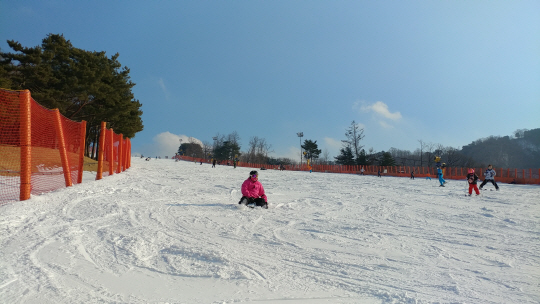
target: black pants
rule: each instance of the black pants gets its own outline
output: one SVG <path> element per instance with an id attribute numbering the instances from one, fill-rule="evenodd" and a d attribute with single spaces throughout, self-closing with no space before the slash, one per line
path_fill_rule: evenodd
<path id="1" fill-rule="evenodd" d="M 492 179 L 488 180 L 489 179 L 484 179 L 484 180 L 481 184 L 479 188 L 481 189 L 487 182 L 491 182 L 495 187 L 497 189 L 499 188 L 496 182 Z"/>
<path id="2" fill-rule="evenodd" d="M 249 198 L 245 196 L 244 196 L 240 199 L 239 204 L 242 204 L 242 202 L 245 198 L 247 200 L 247 204 L 245 205 L 251 204 L 255 204 L 256 206 L 260 206 L 264 207 L 267 206 L 267 202 L 262 198 Z"/>

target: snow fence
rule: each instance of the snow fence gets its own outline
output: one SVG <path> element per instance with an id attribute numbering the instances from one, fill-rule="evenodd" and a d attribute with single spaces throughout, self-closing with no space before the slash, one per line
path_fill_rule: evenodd
<path id="1" fill-rule="evenodd" d="M 17 91 L 0 89 L 0 205 L 13 201 L 29 199 L 31 195 L 36 195 L 83 182 L 83 172 L 86 130 L 86 121 L 79 122 L 73 121 L 61 115 L 58 109 L 51 110 L 43 107 L 33 100 L 29 90 Z M 122 134 L 115 134 L 102 123 L 100 142 L 107 142 L 100 145 L 101 170 L 106 169 L 110 175 L 115 169 L 117 174 L 130 167 L 130 142 L 128 138 L 124 139 Z M 97 180 L 102 177 L 98 163 Z"/>
<path id="2" fill-rule="evenodd" d="M 284 170 L 301 171 L 307 171 L 329 173 L 362 174 L 362 169 L 364 169 L 363 175 L 373 175 L 377 176 L 380 171 L 382 176 L 410 177 L 412 171 L 415 178 L 438 178 L 436 167 L 390 166 L 372 166 L 350 165 L 333 165 L 317 164 L 309 165 L 303 164 L 301 165 L 284 165 Z M 496 172 L 496 182 L 523 184 L 540 184 L 540 169 L 523 169 L 493 168 Z M 469 168 L 457 167 L 447 167 L 443 169 L 444 179 L 465 180 Z M 275 165 L 261 164 L 238 162 L 237 166 L 263 169 L 276 170 L 280 170 L 280 165 Z M 191 157 L 187 156 L 176 155 L 171 158 L 174 159 L 196 162 L 212 163 L 212 160 Z M 483 180 L 483 173 L 486 168 L 473 168 L 477 174 Z M 228 165 L 233 166 L 233 161 L 217 161 L 217 165 Z"/>

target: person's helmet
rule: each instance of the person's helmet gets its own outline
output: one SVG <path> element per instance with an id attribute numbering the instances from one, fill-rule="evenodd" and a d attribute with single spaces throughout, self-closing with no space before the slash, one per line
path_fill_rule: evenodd
<path id="1" fill-rule="evenodd" d="M 258 176 L 258 172 L 255 170 L 254 170 L 250 172 L 250 177 L 254 175 Z"/>
<path id="2" fill-rule="evenodd" d="M 475 172 L 474 169 L 470 168 L 469 170 L 468 168 L 468 173 L 471 174 Z"/>

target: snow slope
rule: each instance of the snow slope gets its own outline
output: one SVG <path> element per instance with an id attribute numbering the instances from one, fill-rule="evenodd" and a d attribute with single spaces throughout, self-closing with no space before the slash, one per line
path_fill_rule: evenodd
<path id="1" fill-rule="evenodd" d="M 90 174 L 82 184 L 0 207 L 0 303 L 540 303 L 540 186 L 500 184 L 501 191 L 495 192 L 490 184 L 480 197 L 465 197 L 466 181 L 450 181 L 444 189 L 434 180 L 300 172 L 258 171 L 269 199 L 270 209 L 238 209 L 239 188 L 251 169 L 204 165 L 168 160 L 145 161 L 133 157 L 131 169 L 95 182 Z"/>

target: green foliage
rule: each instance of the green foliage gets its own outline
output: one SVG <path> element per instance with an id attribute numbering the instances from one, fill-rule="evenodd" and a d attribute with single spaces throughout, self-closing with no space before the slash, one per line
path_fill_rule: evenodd
<path id="1" fill-rule="evenodd" d="M 355 165 L 355 161 L 354 156 L 352 150 L 350 146 L 347 146 L 347 147 L 340 149 L 340 153 L 341 154 L 336 157 L 334 157 L 336 161 L 337 164 L 346 165 Z"/>
<path id="2" fill-rule="evenodd" d="M 236 155 L 240 156 L 240 146 L 235 142 L 229 141 L 225 141 L 220 145 L 218 145 L 214 151 L 214 158 L 215 158 L 220 161 L 227 160 L 233 160 L 235 156 Z"/>
<path id="3" fill-rule="evenodd" d="M 529 130 L 524 131 L 524 135 L 523 137 L 525 141 L 535 146 L 540 147 L 540 128 L 537 129 Z"/>
<path id="4" fill-rule="evenodd" d="M 368 157 L 364 149 L 362 149 L 359 154 L 359 155 L 356 160 L 356 164 L 365 166 L 367 165 L 371 165 L 368 159 Z"/>
<path id="5" fill-rule="evenodd" d="M 468 145 L 463 146 L 461 151 L 464 155 L 473 159 L 481 166 L 485 166 L 491 164 L 497 168 L 517 168 L 521 169 L 534 168 L 540 168 L 540 128 L 531 130 L 519 130 L 515 132 L 521 136 L 514 138 L 507 136 L 502 137 L 498 136 L 492 136 L 477 140 Z"/>
<path id="6" fill-rule="evenodd" d="M 107 58 L 105 52 L 87 51 L 74 47 L 63 35 L 49 34 L 42 42 L 42 46 L 30 47 L 24 47 L 19 43 L 13 40 L 7 41 L 14 53 L 0 53 L 0 84 L 8 89 L 19 90 L 29 89 L 33 99 L 45 107 L 53 109 L 58 108 L 63 115 L 75 121 L 87 120 L 87 141 L 95 141 L 96 135 L 99 131 L 101 121 L 106 121 L 116 133 L 121 133 L 130 138 L 143 129 L 141 103 L 135 99 L 131 90 L 135 84 L 130 81 L 129 70 L 126 66 L 122 68 L 118 60 L 119 53 Z"/>
<path id="7" fill-rule="evenodd" d="M 302 147 L 306 153 L 305 156 L 306 159 L 310 159 L 311 162 L 313 162 L 313 159 L 317 159 L 322 151 L 318 148 L 317 141 L 313 141 L 309 140 L 306 139 L 303 145 L 301 145 L 301 149 Z"/>
<path id="8" fill-rule="evenodd" d="M 379 161 L 379 165 L 382 166 L 395 166 L 396 164 L 396 162 L 390 153 L 391 152 L 383 152 L 382 155 L 381 159 Z"/>
<path id="9" fill-rule="evenodd" d="M 380 160 L 379 163 L 380 166 L 396 166 L 395 161 L 390 152 L 383 152 Z"/>
<path id="10" fill-rule="evenodd" d="M 204 156 L 203 150 L 201 146 L 202 145 L 200 145 L 196 143 L 182 143 L 179 148 L 178 150 L 178 154 L 193 157 L 199 158 L 203 158 Z"/>

